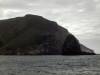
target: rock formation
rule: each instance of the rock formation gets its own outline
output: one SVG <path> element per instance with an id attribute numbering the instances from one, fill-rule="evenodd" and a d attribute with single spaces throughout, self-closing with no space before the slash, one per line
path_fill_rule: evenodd
<path id="1" fill-rule="evenodd" d="M 41 54 L 51 54 L 49 55 L 55 54 L 53 55 L 57 54 L 72 55 L 89 54 L 95 54 L 92 50 L 86 49 L 83 52 L 82 46 L 77 39 L 77 38 L 70 33 L 69 34 L 68 30 L 60 26 L 55 22 L 48 20 L 40 16 L 34 15 L 29 15 L 29 14 L 22 17 L 18 17 L 4 20 L 0 20 L 0 54 L 4 54 L 19 55 L 23 55 L 30 54 L 28 55 Z"/>

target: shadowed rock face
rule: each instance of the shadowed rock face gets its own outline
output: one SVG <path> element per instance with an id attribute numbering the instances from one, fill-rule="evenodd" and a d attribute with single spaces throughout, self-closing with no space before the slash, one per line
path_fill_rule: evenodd
<path id="1" fill-rule="evenodd" d="M 88 54 L 94 53 L 94 52 L 88 49 L 90 51 L 84 50 L 84 54 L 82 51 L 83 51 L 78 40 L 64 28 L 58 25 L 56 22 L 50 21 L 40 16 L 32 15 L 26 15 L 23 17 L 19 17 L 5 20 L 1 20 L 0 23 L 0 54 L 1 54 L 22 55 L 31 54 L 29 55 L 40 54 L 56 54 L 73 55 Z"/>
<path id="2" fill-rule="evenodd" d="M 76 55 L 81 54 L 82 51 L 81 50 L 79 42 L 72 34 L 69 34 L 66 38 L 63 45 L 63 49 L 61 50 L 63 50 L 63 54 L 66 55 Z"/>
<path id="3" fill-rule="evenodd" d="M 76 37 L 71 34 L 69 34 L 66 38 L 63 45 L 63 50 L 62 48 L 63 52 L 63 55 L 91 55 L 96 53 L 92 52 L 94 51 L 90 49 L 79 43 L 79 42 L 76 38 Z"/>

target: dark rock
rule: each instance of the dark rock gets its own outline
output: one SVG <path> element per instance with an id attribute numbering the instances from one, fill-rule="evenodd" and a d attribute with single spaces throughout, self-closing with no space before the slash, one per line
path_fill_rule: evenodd
<path id="1" fill-rule="evenodd" d="M 75 38 L 76 37 L 71 34 L 69 34 L 66 38 L 63 45 L 63 49 L 61 50 L 63 50 L 63 54 L 66 55 L 78 55 L 82 52 L 80 46 L 79 41 Z"/>
<path id="2" fill-rule="evenodd" d="M 89 55 L 87 54 L 94 55 L 95 55 L 95 52 L 91 49 L 88 48 L 82 44 L 80 44 L 80 46 L 83 56 L 85 54 Z"/>
<path id="3" fill-rule="evenodd" d="M 71 34 L 69 34 L 66 39 L 64 45 L 63 43 L 63 47 L 62 51 L 63 49 L 63 54 L 66 55 L 94 55 L 95 54 L 93 50 L 90 49 L 79 43 L 79 42 L 76 38 L 76 37 Z"/>
<path id="4" fill-rule="evenodd" d="M 40 54 L 58 54 L 71 55 L 88 54 L 86 53 L 91 54 L 91 50 L 89 51 L 88 52 L 86 48 L 84 51 L 84 54 L 82 50 L 83 48 L 80 44 L 78 40 L 71 34 L 64 28 L 58 25 L 56 22 L 50 21 L 40 16 L 34 15 L 27 15 L 23 17 L 18 17 L 10 19 L 4 20 L 0 20 L 0 54 L 4 54 L 19 55 L 24 55 L 31 54 L 29 55 Z"/>

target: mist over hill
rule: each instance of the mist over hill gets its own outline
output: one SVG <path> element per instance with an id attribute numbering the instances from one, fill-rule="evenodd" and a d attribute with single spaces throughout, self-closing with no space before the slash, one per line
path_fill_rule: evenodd
<path id="1" fill-rule="evenodd" d="M 60 26 L 55 22 L 48 20 L 40 16 L 36 15 L 35 15 L 28 14 L 23 17 L 18 17 L 4 20 L 0 20 L 0 54 L 17 55 L 49 55 L 81 55 L 91 54 L 95 54 L 94 51 L 86 47 L 81 44 L 80 43 L 78 39 L 66 29 Z"/>

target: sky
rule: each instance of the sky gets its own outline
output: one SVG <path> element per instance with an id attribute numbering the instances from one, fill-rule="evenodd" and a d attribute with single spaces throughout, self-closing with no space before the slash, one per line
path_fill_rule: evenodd
<path id="1" fill-rule="evenodd" d="M 55 21 L 60 25 L 66 28 L 67 29 L 78 38 L 81 43 L 85 45 L 91 49 L 93 49 L 96 53 L 100 53 L 100 20 L 100 0 L 0 0 L 0 19 L 4 19 L 11 18 L 19 16 L 24 16 L 26 14 L 33 14 L 42 16 L 50 20 Z"/>

